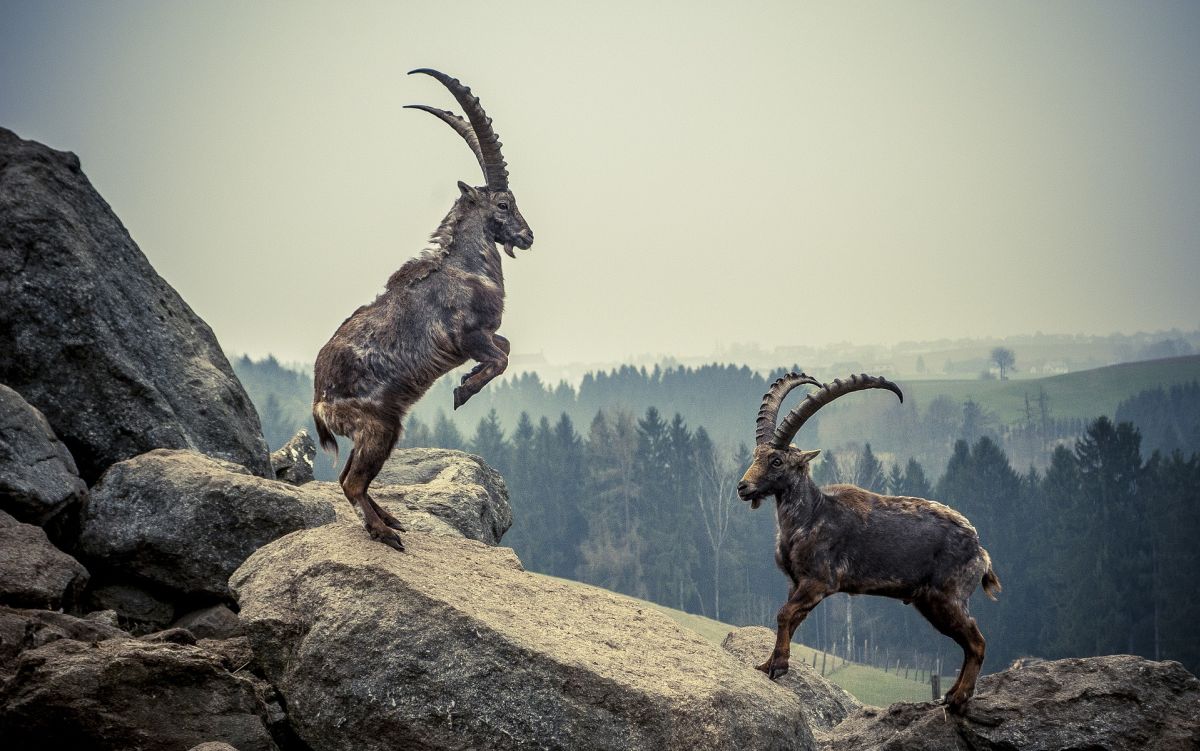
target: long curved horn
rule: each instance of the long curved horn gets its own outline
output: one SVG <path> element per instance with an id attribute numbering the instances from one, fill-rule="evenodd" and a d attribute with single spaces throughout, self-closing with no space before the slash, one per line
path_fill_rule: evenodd
<path id="1" fill-rule="evenodd" d="M 489 189 L 496 191 L 508 191 L 508 174 L 501 150 L 502 145 L 491 125 L 492 121 L 487 115 L 479 101 L 466 86 L 457 79 L 433 69 L 419 67 L 408 74 L 422 73 L 437 79 L 452 93 L 461 106 L 469 121 L 479 147 L 477 154 L 480 160 Z M 451 125 L 461 133 L 458 126 Z"/>
<path id="2" fill-rule="evenodd" d="M 805 422 L 822 407 L 840 397 L 856 391 L 877 388 L 893 391 L 903 403 L 903 394 L 896 384 L 880 376 L 860 375 L 851 375 L 847 380 L 837 379 L 833 382 L 810 394 L 794 409 L 786 416 L 775 430 L 771 443 L 775 448 L 785 448 Z"/>
<path id="3" fill-rule="evenodd" d="M 790 372 L 784 375 L 773 382 L 763 397 L 756 421 L 756 444 L 762 444 L 770 440 L 774 433 L 778 414 L 781 404 L 791 390 L 803 384 L 823 386 L 821 382 L 803 373 Z"/>
<path id="4" fill-rule="evenodd" d="M 434 115 L 449 125 L 464 138 L 470 147 L 485 175 L 487 174 L 486 164 L 475 132 L 468 121 L 450 111 L 438 109 L 427 105 L 405 105 L 404 108 L 410 108 L 422 110 Z"/>

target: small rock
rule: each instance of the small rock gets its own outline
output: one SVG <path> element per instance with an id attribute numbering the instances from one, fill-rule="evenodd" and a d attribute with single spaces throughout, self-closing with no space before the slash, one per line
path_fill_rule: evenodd
<path id="1" fill-rule="evenodd" d="M 0 511 L 0 603 L 16 607 L 58 609 L 75 603 L 89 579 L 89 574 L 82 564 L 53 546 L 41 527 L 19 522 L 7 513 Z"/>
<path id="2" fill-rule="evenodd" d="M 88 606 L 97 610 L 117 613 L 118 624 L 136 634 L 142 634 L 161 629 L 170 623 L 174 616 L 174 606 L 142 588 L 126 584 L 106 584 L 92 588 L 87 595 Z"/>
<path id="3" fill-rule="evenodd" d="M 250 664 L 254 656 L 248 637 L 240 636 L 226 639 L 201 639 L 197 641 L 197 645 L 218 658 L 226 669 L 233 673 L 237 673 Z"/>
<path id="4" fill-rule="evenodd" d="M 237 615 L 225 605 L 220 604 L 187 613 L 177 620 L 172 626 L 186 629 L 200 639 L 225 639 L 240 635 L 241 631 L 241 623 Z"/>
<path id="5" fill-rule="evenodd" d="M 116 611 L 111 609 L 107 610 L 95 610 L 86 614 L 83 620 L 120 629 L 119 617 Z"/>
<path id="6" fill-rule="evenodd" d="M 87 488 L 80 477 L 71 454 L 59 440 L 40 411 L 30 405 L 15 391 L 0 383 L 0 509 L 7 512 L 20 521 L 42 526 L 69 506 L 77 505 L 86 496 Z"/>
<path id="7" fill-rule="evenodd" d="M 140 640 L 155 643 L 167 643 L 187 645 L 195 645 L 198 639 L 189 630 L 182 628 L 170 628 L 164 630 L 151 633 L 139 637 Z"/>
<path id="8" fill-rule="evenodd" d="M 800 700 L 803 713 L 811 728 L 824 731 L 830 729 L 863 706 L 854 696 L 840 687 L 828 681 L 801 660 L 790 662 L 789 672 L 774 682 L 794 692 Z M 747 666 L 754 667 L 763 663 L 770 656 L 776 640 L 775 633 L 765 627 L 756 626 L 740 628 L 728 633 L 721 646 Z"/>
<path id="9" fill-rule="evenodd" d="M 302 485 L 314 480 L 313 468 L 316 455 L 316 445 L 306 430 L 302 428 L 283 446 L 270 454 L 271 465 L 276 479 L 294 485 Z"/>
<path id="10" fill-rule="evenodd" d="M 512 511 L 508 501 L 508 492 L 503 477 L 477 456 L 454 450 L 417 448 L 393 451 L 373 485 L 373 489 L 388 487 L 388 493 L 402 496 L 404 505 L 411 510 L 426 512 L 442 519 L 467 537 L 497 546 L 512 523 Z"/>
<path id="11" fill-rule="evenodd" d="M 228 743 L 220 742 L 206 742 L 193 747 L 188 751 L 239 751 L 238 749 Z"/>

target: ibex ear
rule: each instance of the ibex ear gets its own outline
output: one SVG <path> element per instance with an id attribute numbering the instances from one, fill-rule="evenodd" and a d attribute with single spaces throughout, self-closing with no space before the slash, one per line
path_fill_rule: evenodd
<path id="1" fill-rule="evenodd" d="M 800 452 L 800 459 L 803 463 L 808 464 L 820 454 L 820 450 L 809 450 Z"/>
<path id="2" fill-rule="evenodd" d="M 473 187 L 459 180 L 457 184 L 463 196 L 468 198 L 474 202 L 479 202 L 480 198 L 479 191 Z"/>

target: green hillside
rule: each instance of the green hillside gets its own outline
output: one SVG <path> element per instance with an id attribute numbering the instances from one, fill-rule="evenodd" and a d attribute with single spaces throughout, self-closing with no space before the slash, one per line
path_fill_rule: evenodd
<path id="1" fill-rule="evenodd" d="M 1200 380 L 1200 355 L 1121 364 L 1043 378 L 1015 378 L 1007 381 L 991 380 L 908 380 L 902 382 L 906 395 L 924 406 L 941 394 L 959 402 L 970 398 L 995 413 L 1002 422 L 1011 423 L 1023 420 L 1025 415 L 1025 396 L 1028 395 L 1035 408 L 1040 389 L 1045 389 L 1053 416 L 1089 419 L 1102 415 L 1112 416 L 1121 401 L 1147 389 Z"/>
<path id="2" fill-rule="evenodd" d="M 886 706 L 898 701 L 920 702 L 932 699 L 928 682 L 906 679 L 902 676 L 865 665 L 844 662 L 841 658 L 830 655 L 825 659 L 829 669 L 825 678 L 845 689 L 865 704 L 876 706 Z M 716 645 L 720 645 L 726 636 L 737 627 L 707 617 L 691 614 L 643 600 L 623 595 L 669 617 L 679 625 L 696 633 Z M 822 663 L 823 653 L 799 643 L 792 643 L 792 662 L 802 661 L 813 666 L 815 656 L 818 669 Z M 953 680 L 943 678 L 943 685 L 948 687 Z"/>

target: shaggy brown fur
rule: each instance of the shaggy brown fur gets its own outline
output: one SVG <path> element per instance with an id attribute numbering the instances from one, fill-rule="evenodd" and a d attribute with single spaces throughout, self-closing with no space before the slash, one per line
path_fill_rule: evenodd
<path id="1" fill-rule="evenodd" d="M 506 369 L 511 345 L 498 333 L 504 306 L 504 282 L 497 242 L 513 258 L 512 248 L 529 249 L 534 237 L 507 186 L 507 173 L 491 123 L 477 100 L 460 82 L 436 71 L 421 69 L 447 86 L 470 116 L 470 124 L 450 112 L 420 106 L 454 127 L 473 149 L 489 181 L 486 187 L 471 187 L 459 181 L 460 196 L 432 236 L 433 248 L 403 265 L 388 280 L 385 291 L 345 320 L 318 354 L 315 365 L 313 416 L 322 447 L 336 451 L 335 434 L 349 437 L 355 444 L 338 479 L 349 502 L 360 510 L 371 537 L 401 551 L 400 522 L 371 499 L 367 491 L 402 434 L 402 421 L 411 407 L 439 377 L 472 358 L 478 363 L 454 390 L 454 408 L 458 408 Z"/>
<path id="2" fill-rule="evenodd" d="M 959 513 L 942 504 L 919 498 L 880 495 L 852 485 L 841 484 L 818 488 L 811 478 L 810 464 L 820 451 L 803 451 L 790 444 L 780 448 L 772 438 L 756 445 L 753 462 L 738 485 L 739 496 L 756 507 L 764 497 L 775 496 L 778 527 L 775 562 L 790 580 L 789 598 L 778 613 L 777 641 L 771 657 L 758 668 L 774 678 L 787 672 L 792 634 L 810 611 L 824 598 L 838 592 L 892 597 L 913 605 L 937 630 L 955 640 L 965 653 L 960 675 L 946 697 L 950 709 L 960 711 L 972 695 L 985 653 L 985 641 L 969 611 L 968 598 L 980 583 L 992 600 L 1002 587 L 974 527 Z M 764 414 L 773 426 L 781 398 L 780 391 L 807 381 L 793 374 L 783 377 L 764 398 Z M 828 386 L 816 395 L 824 404 L 840 395 Z M 761 436 L 774 436 L 764 421 L 759 430 Z"/>

